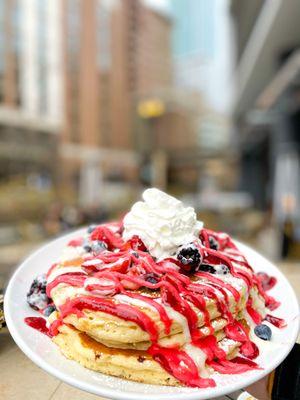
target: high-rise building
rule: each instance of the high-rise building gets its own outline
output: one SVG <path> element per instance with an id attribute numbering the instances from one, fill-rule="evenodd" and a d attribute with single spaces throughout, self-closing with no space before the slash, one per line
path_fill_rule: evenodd
<path id="1" fill-rule="evenodd" d="M 227 146 L 230 140 L 230 125 L 229 120 L 230 96 L 229 83 L 231 70 L 229 63 L 231 55 L 231 42 L 227 0 L 212 1 L 201 0 L 197 1 L 189 0 L 183 2 L 179 0 L 171 0 L 174 23 L 172 38 L 176 85 L 180 88 L 201 94 L 202 100 L 206 107 L 205 116 L 200 110 L 199 114 L 198 135 L 200 145 L 210 151 L 215 149 L 217 151 Z"/>
<path id="2" fill-rule="evenodd" d="M 61 97 L 61 76 L 59 62 L 60 56 L 55 36 L 59 31 L 58 21 L 59 1 L 41 2 L 34 0 L 7 0 L 0 3 L 0 41 L 1 45 L 0 52 L 0 85 L 0 175 L 1 179 L 17 174 L 38 170 L 42 172 L 53 171 L 56 139 L 62 116 Z M 43 48 L 48 48 L 48 52 L 39 52 Z"/>
<path id="3" fill-rule="evenodd" d="M 92 192 L 87 187 L 95 186 L 102 176 L 118 176 L 123 179 L 136 180 L 139 147 L 137 143 L 135 130 L 138 102 L 156 96 L 172 85 L 170 34 L 171 28 L 171 17 L 147 0 L 4 0 L 0 5 L 1 28 L 0 87 L 0 132 L 1 154 L 0 158 L 1 174 L 6 177 L 15 172 L 47 170 L 64 185 L 72 186 L 82 194 Z M 83 202 L 98 196 L 89 194 Z M 61 167 L 56 175 L 54 170 L 58 163 Z"/>
<path id="4" fill-rule="evenodd" d="M 287 218 L 300 220 L 300 196 L 299 185 L 294 183 L 299 179 L 300 142 L 299 135 L 300 122 L 299 83 L 300 70 L 299 66 L 300 52 L 299 48 L 300 34 L 299 18 L 300 14 L 300 8 L 298 2 L 281 0 L 271 1 L 257 0 L 249 2 L 245 0 L 239 1 L 231 1 L 231 9 L 236 29 L 237 54 L 235 75 L 237 87 L 233 110 L 241 161 L 241 186 L 252 194 L 256 206 L 263 209 L 273 205 L 276 217 L 281 220 L 283 215 Z"/>
<path id="5" fill-rule="evenodd" d="M 199 1 L 189 0 L 183 2 L 179 0 L 171 0 L 171 5 L 175 23 L 172 38 L 173 51 L 175 62 L 175 67 L 176 79 L 179 85 L 187 87 L 194 90 L 203 91 L 208 90 L 208 70 L 213 58 L 215 54 L 215 31 L 214 27 L 215 21 L 215 0 L 210 1 L 200 0 Z"/>

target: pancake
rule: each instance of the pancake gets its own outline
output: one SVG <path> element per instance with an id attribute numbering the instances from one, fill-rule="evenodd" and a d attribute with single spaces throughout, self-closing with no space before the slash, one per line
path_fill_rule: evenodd
<path id="1" fill-rule="evenodd" d="M 125 349 L 129 349 L 146 350 L 150 347 L 151 343 L 150 341 L 122 342 L 120 340 L 116 341 L 113 341 L 109 339 L 104 339 L 102 334 L 100 339 L 98 334 L 99 330 L 96 328 L 92 330 L 82 329 L 77 328 L 78 319 L 72 322 L 72 318 L 68 317 L 64 320 L 69 324 L 71 321 L 71 325 L 75 327 L 80 331 L 86 333 L 97 341 L 109 347 Z M 177 345 L 182 346 L 186 343 L 186 339 L 181 331 L 180 333 L 173 333 L 158 340 L 158 342 L 160 345 L 169 347 L 173 345 Z M 221 318 L 217 318 L 211 322 L 211 323 L 216 335 L 227 325 L 227 321 Z M 208 327 L 204 326 L 198 330 L 200 331 L 204 338 L 210 334 Z"/>
<path id="2" fill-rule="evenodd" d="M 65 324 L 59 328 L 59 334 L 55 336 L 53 340 L 59 347 L 61 351 L 67 358 L 75 361 L 89 369 L 109 375 L 142 383 L 172 386 L 181 386 L 182 384 L 172 376 L 165 371 L 146 351 L 114 349 L 104 346 L 87 335 Z M 238 343 L 230 342 L 228 346 L 228 341 L 224 340 L 223 347 L 226 352 L 227 358 L 230 359 L 236 355 L 236 351 L 238 347 Z M 222 347 L 222 340 L 219 345 Z"/>
<path id="3" fill-rule="evenodd" d="M 84 316 L 79 318 L 74 314 L 72 314 L 63 319 L 65 323 L 71 324 L 79 330 L 87 333 L 96 339 L 102 342 L 105 340 L 108 341 L 123 343 L 134 343 L 143 342 L 149 340 L 149 336 L 147 332 L 143 331 L 137 324 L 102 312 L 97 312 L 89 310 L 83 310 Z M 133 306 L 149 315 L 152 320 L 156 323 L 160 333 L 160 338 L 165 337 L 164 326 L 159 317 L 158 313 L 146 307 Z M 207 307 L 207 309 L 210 315 L 210 319 L 213 320 L 220 316 L 220 315 L 215 304 L 212 300 Z M 183 329 L 182 321 L 173 321 L 171 329 L 171 335 L 182 333 Z M 198 324 L 199 328 L 204 326 L 203 314 L 190 305 L 195 309 L 198 317 Z M 243 309 L 242 304 L 237 310 L 232 307 L 233 314 L 236 315 L 238 311 Z M 54 298 L 54 304 L 55 302 L 55 295 Z"/>
<path id="4" fill-rule="evenodd" d="M 117 347 L 123 348 L 125 344 L 131 344 L 149 341 L 149 335 L 136 324 L 106 313 L 93 311 L 87 309 L 82 311 L 84 315 L 79 318 L 74 314 L 68 315 L 64 320 L 64 322 L 72 325 L 77 329 L 89 335 L 100 342 L 112 342 Z M 128 304 L 144 312 L 154 321 L 158 328 L 160 338 L 167 336 L 164 331 L 164 325 L 158 313 L 147 305 L 123 295 L 116 295 L 113 302 Z M 51 296 L 56 306 L 59 306 L 68 300 L 80 295 L 91 295 L 81 287 L 77 288 L 70 285 L 60 284 L 52 289 Z M 231 293 L 228 294 L 230 305 L 229 309 L 234 316 L 237 316 L 239 312 L 245 308 L 245 304 L 247 300 L 247 288 L 243 281 L 231 278 L 239 291 L 240 299 L 237 303 Z M 211 321 L 221 316 L 214 299 L 205 298 L 206 308 L 209 314 Z M 180 318 L 176 320 L 172 313 L 174 319 L 171 328 L 170 336 L 183 333 L 183 326 L 185 322 Z M 188 303 L 197 315 L 199 328 L 203 327 L 205 322 L 203 313 L 192 304 Z M 58 270 L 61 274 L 64 270 L 69 271 L 70 265 L 59 265 L 51 272 L 55 277 Z M 147 292 L 146 297 L 155 298 L 161 297 Z M 194 282 L 206 282 L 203 278 Z M 141 289 L 137 293 L 145 295 Z M 164 306 L 171 312 L 170 307 Z"/>

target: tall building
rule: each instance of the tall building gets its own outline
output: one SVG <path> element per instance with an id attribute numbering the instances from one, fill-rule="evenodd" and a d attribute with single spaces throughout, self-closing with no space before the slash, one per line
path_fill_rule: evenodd
<path id="1" fill-rule="evenodd" d="M 183 2 L 179 0 L 172 0 L 171 5 L 175 24 L 172 37 L 173 53 L 175 60 L 175 65 L 176 79 L 179 85 L 191 88 L 204 92 L 208 90 L 208 71 L 215 53 L 215 0 L 209 1 L 201 0 L 197 1 L 189 0 Z"/>
<path id="2" fill-rule="evenodd" d="M 137 178 L 140 147 L 137 143 L 136 121 L 138 117 L 137 110 L 139 102 L 158 96 L 172 85 L 170 34 L 172 25 L 170 16 L 148 0 L 6 0 L 0 3 L 1 28 L 0 87 L 0 170 L 3 178 L 19 173 L 34 171 L 50 173 L 63 187 L 72 187 L 81 195 L 83 204 L 93 203 L 99 198 L 102 179 L 120 179 L 134 182 Z M 99 187 L 98 194 L 94 187 Z"/>
<path id="3" fill-rule="evenodd" d="M 231 70 L 229 61 L 231 54 L 231 45 L 230 26 L 228 14 L 228 2 L 224 0 L 217 1 L 213 0 L 208 2 L 204 0 L 195 1 L 189 0 L 183 2 L 179 0 L 172 0 L 171 5 L 174 18 L 174 28 L 172 38 L 176 85 L 181 88 L 193 92 L 200 93 L 206 110 L 199 111 L 198 137 L 200 145 L 210 151 L 218 151 L 228 145 L 230 140 L 230 125 L 229 120 L 230 92 L 228 83 Z"/>
<path id="4" fill-rule="evenodd" d="M 299 182 L 300 138 L 299 134 L 300 122 L 299 84 L 300 70 L 300 28 L 299 24 L 300 12 L 299 4 L 291 0 L 283 0 L 269 1 L 258 0 L 250 1 L 231 1 L 231 10 L 237 34 L 236 83 L 237 87 L 233 111 L 242 166 L 241 186 L 251 192 L 257 206 L 262 208 L 273 207 L 275 218 L 282 223 L 287 220 L 292 220 L 299 230 L 300 216 L 300 193 Z"/>
<path id="5" fill-rule="evenodd" d="M 204 0 L 188 0 L 184 1 L 176 0 L 171 0 L 171 5 L 174 22 L 174 28 L 172 36 L 173 51 L 177 84 L 191 89 L 201 91 L 210 107 L 219 113 L 228 113 L 230 100 L 229 86 L 228 83 L 232 69 L 231 61 L 232 57 L 232 37 L 229 8 L 229 0 L 212 0 L 208 1 Z M 224 91 L 223 96 L 219 96 L 219 90 Z"/>
<path id="6" fill-rule="evenodd" d="M 61 97 L 61 77 L 59 61 L 61 57 L 56 42 L 55 33 L 59 34 L 59 20 L 58 16 L 59 8 L 59 1 L 55 0 L 51 2 L 39 2 L 32 0 L 7 0 L 0 3 L 0 19 L 1 52 L 0 61 L 0 100 L 0 178 L 3 179 L 9 176 L 38 170 L 42 172 L 53 172 L 56 141 L 62 116 Z M 42 53 L 38 50 L 46 47 L 49 51 Z"/>

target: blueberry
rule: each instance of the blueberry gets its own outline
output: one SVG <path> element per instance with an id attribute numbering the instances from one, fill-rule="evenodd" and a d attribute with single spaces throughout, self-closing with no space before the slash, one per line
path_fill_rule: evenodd
<path id="1" fill-rule="evenodd" d="M 39 290 L 38 287 L 38 283 L 36 279 L 35 278 L 31 285 L 29 291 L 29 292 L 33 293 L 35 291 Z"/>
<path id="2" fill-rule="evenodd" d="M 30 306 L 34 309 L 37 310 L 41 310 L 43 309 L 49 304 L 50 300 L 46 294 L 46 286 L 47 282 L 45 273 L 41 275 L 37 276 L 33 281 L 27 294 L 27 301 Z"/>
<path id="3" fill-rule="evenodd" d="M 35 292 L 31 294 L 28 293 L 27 297 L 27 301 L 30 306 L 31 307 L 36 310 L 42 310 L 45 308 L 46 308 L 50 301 L 50 298 L 44 293 L 39 292 Z"/>
<path id="4" fill-rule="evenodd" d="M 102 252 L 107 249 L 107 245 L 103 242 L 98 240 L 96 240 L 91 243 L 91 248 L 94 254 L 96 255 Z"/>
<path id="5" fill-rule="evenodd" d="M 46 285 L 47 284 L 46 275 L 44 274 L 37 276 L 35 280 L 36 281 L 35 284 L 37 286 L 38 290 L 45 291 Z"/>
<path id="6" fill-rule="evenodd" d="M 37 281 L 39 285 L 46 285 L 46 274 L 40 274 L 42 275 L 38 275 L 36 278 L 36 282 Z"/>
<path id="7" fill-rule="evenodd" d="M 180 261 L 183 266 L 183 269 L 189 272 L 195 272 L 199 270 L 201 262 L 202 262 L 202 257 L 198 249 L 193 245 L 190 245 L 186 247 L 182 247 L 179 251 L 177 255 L 177 259 Z"/>
<path id="8" fill-rule="evenodd" d="M 33 294 L 35 290 L 35 289 L 31 284 L 31 286 L 27 294 L 27 296 L 29 296 Z M 37 289 L 36 290 L 37 292 Z"/>
<path id="9" fill-rule="evenodd" d="M 264 324 L 259 324 L 261 325 L 257 325 L 254 329 L 255 334 L 261 339 L 264 340 L 270 340 L 272 335 L 272 331 L 271 331 L 270 327 Z"/>
<path id="10" fill-rule="evenodd" d="M 200 269 L 200 271 L 207 272 L 213 274 L 217 273 L 216 272 L 216 270 L 214 266 L 207 264 L 201 264 Z"/>
<path id="11" fill-rule="evenodd" d="M 200 266 L 200 270 L 204 272 L 208 272 L 214 274 L 225 275 L 229 273 L 230 272 L 229 268 L 225 265 L 224 264 L 216 265 L 203 264 Z"/>
<path id="12" fill-rule="evenodd" d="M 49 306 L 45 308 L 43 312 L 46 317 L 47 315 L 47 317 L 53 312 L 57 309 L 56 308 L 54 305 L 49 305 Z"/>
<path id="13" fill-rule="evenodd" d="M 90 234 L 91 233 L 96 229 L 97 225 L 91 225 L 87 228 L 87 232 Z"/>
<path id="14" fill-rule="evenodd" d="M 154 273 L 149 273 L 144 276 L 144 277 L 146 281 L 153 284 L 157 284 L 159 281 L 159 275 Z"/>
<path id="15" fill-rule="evenodd" d="M 88 240 L 85 240 L 83 244 L 83 249 L 87 252 L 91 252 L 92 250 L 92 246 L 90 244 Z"/>
<path id="16" fill-rule="evenodd" d="M 29 290 L 28 295 L 30 295 L 34 293 L 45 293 L 46 291 L 46 286 L 47 282 L 45 273 L 41 275 L 37 276 L 33 281 L 31 285 Z"/>
<path id="17" fill-rule="evenodd" d="M 209 242 L 210 248 L 214 250 L 218 250 L 219 246 L 218 242 L 217 241 L 213 236 L 209 236 Z"/>

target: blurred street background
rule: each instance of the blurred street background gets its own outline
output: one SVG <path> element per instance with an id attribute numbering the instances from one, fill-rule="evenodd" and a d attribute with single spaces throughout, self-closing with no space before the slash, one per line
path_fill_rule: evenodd
<path id="1" fill-rule="evenodd" d="M 156 186 L 194 206 L 200 218 L 213 229 L 224 230 L 255 247 L 279 264 L 300 293 L 300 146 L 300 9 L 298 0 L 27 0 L 0 0 L 0 288 L 4 287 L 9 276 L 20 260 L 46 240 L 81 225 L 116 218 L 124 214 L 146 186 Z"/>

